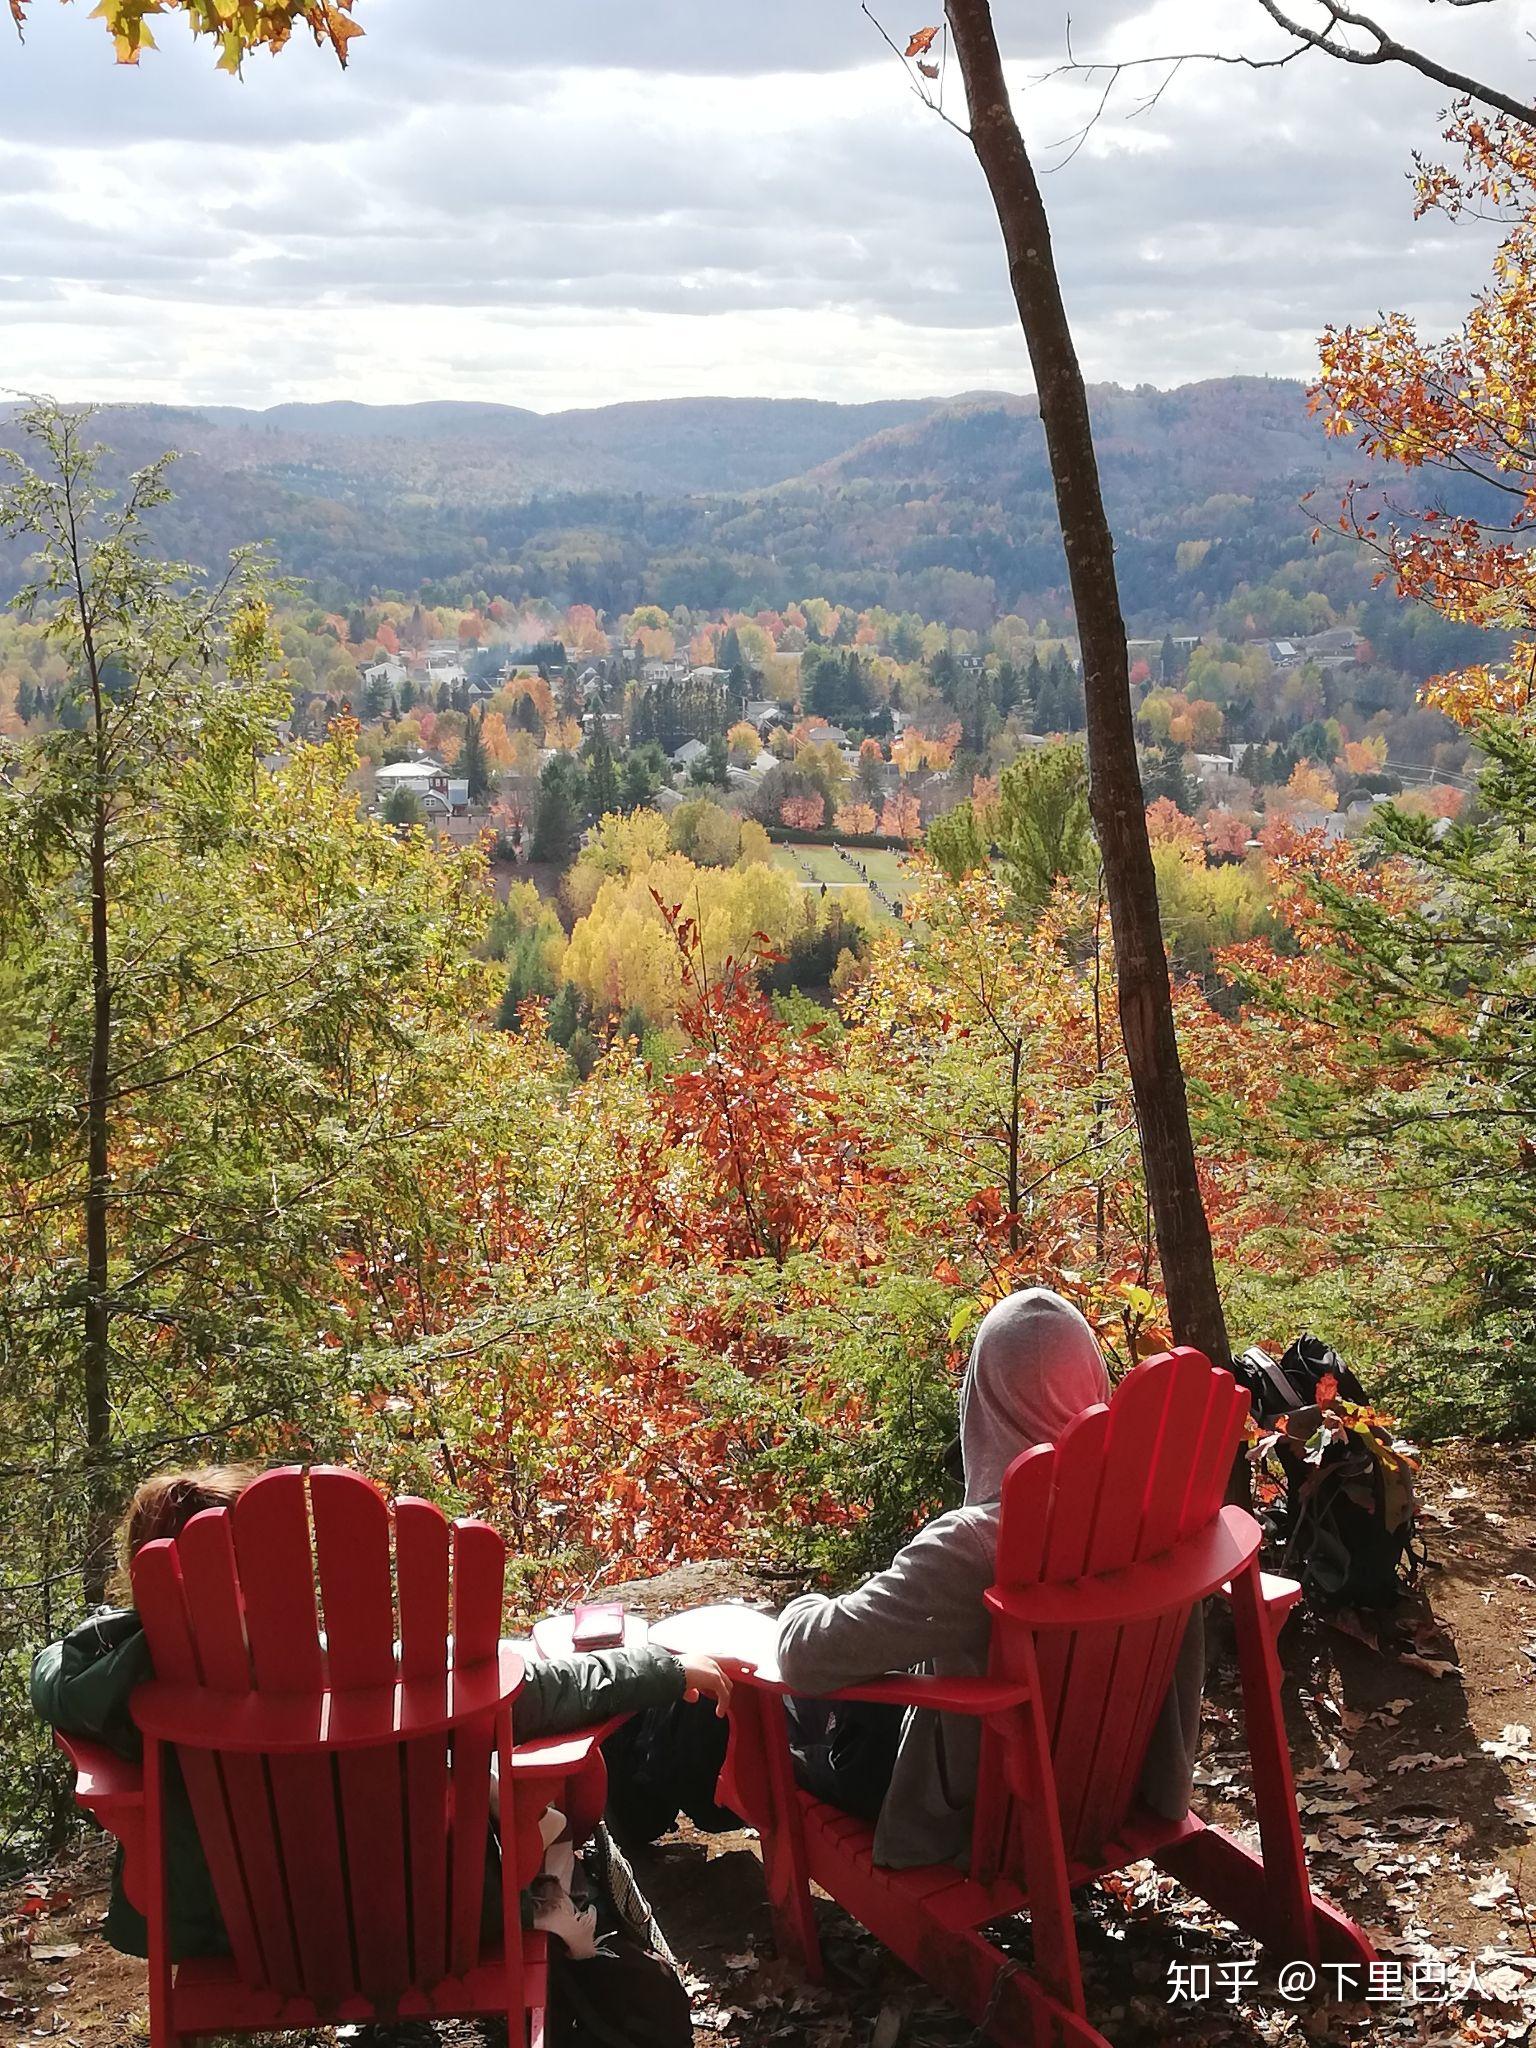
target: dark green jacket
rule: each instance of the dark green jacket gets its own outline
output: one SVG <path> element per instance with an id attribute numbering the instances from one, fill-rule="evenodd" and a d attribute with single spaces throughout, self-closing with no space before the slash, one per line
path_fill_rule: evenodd
<path id="1" fill-rule="evenodd" d="M 31 1674 L 31 1702 L 38 1719 L 62 1732 L 98 1741 L 125 1758 L 138 1758 L 142 1743 L 128 1706 L 133 1690 L 153 1675 L 146 1639 L 135 1611 L 104 1609 L 34 1656 Z M 546 1662 L 530 1660 L 514 1708 L 514 1734 L 519 1741 L 569 1732 L 616 1715 L 675 1702 L 684 1690 L 683 1666 L 666 1651 L 650 1649 L 607 1651 Z M 184 1789 L 174 1768 L 166 1777 L 165 1818 L 170 1940 L 173 1959 L 228 1953 L 227 1940 Z M 136 1957 L 148 1954 L 145 1920 L 122 1894 L 120 1851 L 103 1933 L 113 1946 Z"/>

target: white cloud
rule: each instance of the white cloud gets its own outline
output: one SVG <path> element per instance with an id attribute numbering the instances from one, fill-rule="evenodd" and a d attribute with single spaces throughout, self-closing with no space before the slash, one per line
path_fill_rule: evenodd
<path id="1" fill-rule="evenodd" d="M 625 0 L 514 12 L 503 0 L 364 0 L 368 32 L 345 75 L 308 47 L 251 63 L 245 83 L 226 81 L 170 19 L 158 24 L 162 49 L 133 72 L 113 67 L 106 36 L 78 4 L 36 9 L 24 51 L 0 37 L 0 297 L 5 383 L 69 396 L 258 404 L 289 398 L 492 397 L 543 408 L 694 391 L 881 397 L 1029 383 L 994 220 L 965 142 L 919 107 L 851 0 L 785 0 L 771 8 L 675 0 L 640 10 Z M 1099 93 L 1094 81 L 1040 80 L 1064 45 L 1050 11 L 998 0 L 1024 125 L 1043 165 L 1066 288 L 1090 376 L 1162 383 L 1242 369 L 1306 374 L 1319 327 L 1394 304 L 1448 321 L 1486 261 L 1486 237 L 1414 225 L 1405 180 L 1411 148 L 1433 144 L 1439 91 L 1400 72 L 1355 72 L 1312 58 L 1276 74 L 1190 64 L 1155 105 L 1130 118 L 1159 73 L 1126 73 L 1101 125 L 1070 149 Z M 1250 0 L 1080 0 L 1072 12 L 1079 55 L 1270 46 Z M 1497 0 L 1487 9 L 1432 10 L 1427 26 L 1461 62 L 1505 79 L 1525 64 L 1532 0 Z M 1423 0 L 1387 0 L 1417 31 Z"/>

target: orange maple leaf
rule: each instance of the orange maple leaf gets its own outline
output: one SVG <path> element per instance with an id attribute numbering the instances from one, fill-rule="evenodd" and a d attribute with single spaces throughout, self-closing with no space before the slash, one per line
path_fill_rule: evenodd
<path id="1" fill-rule="evenodd" d="M 927 54 L 939 32 L 939 25 L 922 28 L 913 33 L 903 54 L 909 59 L 919 57 Z"/>

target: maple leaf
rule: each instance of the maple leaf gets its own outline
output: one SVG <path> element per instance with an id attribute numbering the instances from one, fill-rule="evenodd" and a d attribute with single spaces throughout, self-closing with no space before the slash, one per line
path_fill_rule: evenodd
<path id="1" fill-rule="evenodd" d="M 921 74 L 929 79 L 936 80 L 939 76 L 939 67 L 931 62 L 919 61 L 916 67 Z"/>
<path id="2" fill-rule="evenodd" d="M 903 54 L 908 59 L 924 56 L 931 48 L 939 32 L 939 24 L 919 29 L 913 33 Z"/>

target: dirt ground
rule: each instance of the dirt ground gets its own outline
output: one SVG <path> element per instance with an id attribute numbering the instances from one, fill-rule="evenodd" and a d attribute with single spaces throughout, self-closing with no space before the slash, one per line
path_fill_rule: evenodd
<path id="1" fill-rule="evenodd" d="M 1183 2048 L 1257 2048 L 1257 2044 L 1401 2042 L 1431 2048 L 1536 2042 L 1536 1561 L 1536 1447 L 1480 1449 L 1439 1448 L 1425 1472 L 1426 1528 L 1432 1559 L 1424 1590 L 1383 1645 L 1301 1614 L 1286 1629 L 1287 1706 L 1314 1882 L 1366 1926 L 1385 1961 L 1376 1999 L 1335 2002 L 1325 1985 L 1288 2000 L 1279 1994 L 1276 1965 L 1148 1865 L 1094 1889 L 1080 1915 L 1090 2015 L 1117 2048 L 1179 2040 Z M 746 1833 L 707 1837 L 685 1829 L 646 1854 L 638 1869 L 695 1995 L 696 2042 L 750 2048 L 771 2042 L 822 2048 L 963 2048 L 974 2032 L 831 1906 L 821 1903 L 829 1973 L 825 1987 L 808 1987 L 772 1956 L 755 1845 Z M 97 1844 L 0 1895 L 0 2043 L 50 2041 L 79 2048 L 139 2048 L 147 2040 L 143 1966 L 107 1950 L 96 1932 L 105 1906 L 109 1862 Z M 1245 1825 L 1245 1770 L 1231 1681 L 1217 1670 L 1210 1686 L 1198 1797 L 1215 1817 Z M 366 2048 L 430 2048 L 430 2028 L 317 2036 Z M 672 1608 L 720 1593 L 698 1569 L 663 1589 Z M 439 2028 L 436 2048 L 501 2048 L 495 2037 L 473 2028 Z M 1210 1969 L 1210 1981 L 1186 1975 L 1175 1997 L 1174 1969 Z"/>

